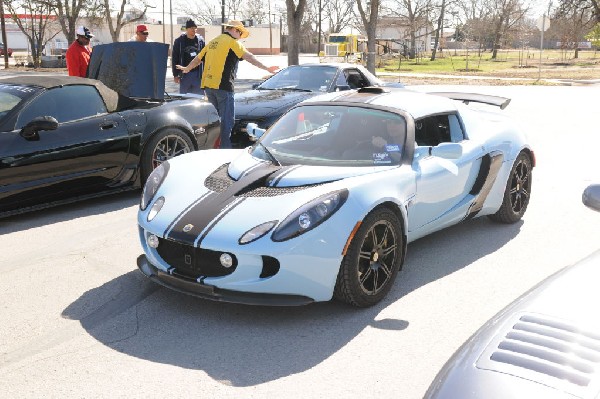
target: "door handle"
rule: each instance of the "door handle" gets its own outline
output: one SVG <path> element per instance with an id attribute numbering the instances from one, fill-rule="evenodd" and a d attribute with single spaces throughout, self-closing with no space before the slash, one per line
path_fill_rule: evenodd
<path id="1" fill-rule="evenodd" d="M 111 129 L 117 127 L 118 124 L 115 122 L 105 122 L 100 124 L 100 129 L 102 130 L 106 130 Z"/>

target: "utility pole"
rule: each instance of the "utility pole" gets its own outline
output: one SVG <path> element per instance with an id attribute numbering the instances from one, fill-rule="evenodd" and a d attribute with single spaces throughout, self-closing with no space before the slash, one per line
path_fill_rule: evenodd
<path id="1" fill-rule="evenodd" d="M 170 12 L 170 45 L 172 46 L 174 40 L 173 35 L 173 19 L 172 0 L 169 0 Z"/>
<path id="2" fill-rule="evenodd" d="M 541 78 L 541 73 L 542 57 L 543 47 L 544 33 L 546 29 L 548 29 L 550 24 L 549 17 L 552 1 L 550 0 L 548 5 L 548 9 L 547 14 L 544 14 L 541 18 L 541 22 L 538 18 L 538 27 L 541 31 L 540 50 L 539 62 L 538 73 L 538 82 Z M 548 24 L 546 27 L 546 21 L 548 18 Z"/>
<path id="3" fill-rule="evenodd" d="M 1 31 L 2 41 L 4 45 L 4 53 L 5 69 L 9 69 L 9 59 L 7 50 L 8 48 L 7 40 L 5 23 L 4 10 L 3 0 L 0 0 L 0 21 Z"/>
<path id="4" fill-rule="evenodd" d="M 225 23 L 225 0 L 222 0 L 221 3 L 221 24 L 222 33 L 224 33 L 225 29 L 226 28 L 222 25 Z"/>
<path id="5" fill-rule="evenodd" d="M 268 13 L 269 29 L 269 33 L 270 51 L 270 55 L 273 55 L 273 49 L 272 32 L 271 13 L 271 1 L 269 0 L 268 3 Z"/>
<path id="6" fill-rule="evenodd" d="M 319 56 L 321 43 L 322 30 L 321 32 L 322 26 L 321 28 L 322 20 L 322 15 L 321 0 L 319 0 L 318 3 L 318 9 L 319 7 L 318 14 L 318 41 L 317 52 L 317 56 Z"/>

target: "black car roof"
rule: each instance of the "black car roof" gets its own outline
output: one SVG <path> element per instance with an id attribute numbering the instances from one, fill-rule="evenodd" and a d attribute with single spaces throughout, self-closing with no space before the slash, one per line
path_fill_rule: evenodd
<path id="1" fill-rule="evenodd" d="M 47 89 L 69 85 L 88 85 L 95 86 L 102 97 L 109 112 L 115 112 L 119 107 L 119 101 L 121 97 L 118 93 L 108 87 L 98 80 L 62 75 L 52 75 L 44 74 L 42 75 L 23 75 L 0 78 L 0 83 L 24 86 L 35 86 Z"/>

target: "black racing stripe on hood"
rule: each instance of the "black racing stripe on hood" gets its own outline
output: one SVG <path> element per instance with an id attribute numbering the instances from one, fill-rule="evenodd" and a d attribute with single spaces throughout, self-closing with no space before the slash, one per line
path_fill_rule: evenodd
<path id="1" fill-rule="evenodd" d="M 197 237 L 204 232 L 203 239 L 206 234 L 205 230 L 214 226 L 216 217 L 219 220 L 238 205 L 236 202 L 240 200 L 237 196 L 251 190 L 257 187 L 264 186 L 268 176 L 279 170 L 281 167 L 270 164 L 262 164 L 260 168 L 255 168 L 249 173 L 233 183 L 225 190 L 219 193 L 212 193 L 203 197 L 186 210 L 174 224 L 172 228 L 168 233 L 167 238 L 189 244 L 193 244 Z M 182 231 L 187 224 L 194 226 L 187 232 Z"/>
<path id="2" fill-rule="evenodd" d="M 301 167 L 301 165 L 290 165 L 292 166 L 287 166 L 282 168 L 276 173 L 275 173 L 271 176 L 270 177 L 267 182 L 267 186 L 271 187 L 275 187 L 283 178 L 284 177 L 293 171 Z"/>
<path id="3" fill-rule="evenodd" d="M 181 220 L 186 213 L 193 207 L 197 205 L 198 203 L 202 201 L 207 197 L 211 195 L 216 195 L 216 193 L 212 192 L 207 192 L 198 199 L 186 207 L 167 227 L 163 235 L 167 237 L 172 229 L 176 226 L 177 222 Z M 196 235 L 200 233 L 198 231 Z"/>

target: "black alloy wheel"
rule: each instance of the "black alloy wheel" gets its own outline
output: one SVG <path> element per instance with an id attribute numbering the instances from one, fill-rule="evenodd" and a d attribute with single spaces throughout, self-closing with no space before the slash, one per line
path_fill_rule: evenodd
<path id="1" fill-rule="evenodd" d="M 396 214 L 386 208 L 379 208 L 367 216 L 354 237 L 344 258 L 338 276 L 334 293 L 336 298 L 358 307 L 364 307 L 371 306 L 379 302 L 391 288 L 403 261 L 404 241 L 401 224 Z"/>

